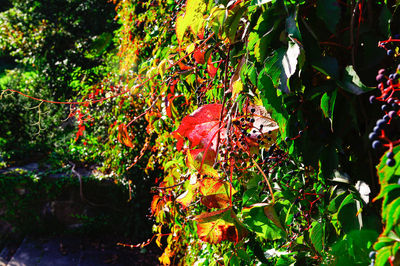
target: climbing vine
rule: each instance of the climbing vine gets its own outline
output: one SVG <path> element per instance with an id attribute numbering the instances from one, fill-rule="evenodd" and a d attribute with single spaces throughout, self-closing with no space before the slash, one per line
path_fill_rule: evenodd
<path id="1" fill-rule="evenodd" d="M 200 0 L 136 1 L 122 0 L 115 3 L 120 27 L 116 37 L 119 46 L 117 66 L 102 83 L 80 93 L 81 101 L 73 104 L 72 115 L 78 115 L 79 128 L 76 137 L 95 156 L 102 156 L 104 168 L 123 177 L 142 166 L 149 174 L 158 169 L 163 173 L 155 176 L 151 213 L 154 220 L 154 240 L 164 251 L 159 261 L 163 264 L 203 264 L 248 265 L 256 263 L 283 265 L 300 264 L 367 265 L 397 265 L 399 261 L 399 188 L 397 170 L 400 160 L 398 153 L 398 84 L 399 70 L 394 67 L 399 54 L 396 44 L 398 5 L 393 1 L 344 1 L 328 0 L 314 1 L 260 0 L 214 1 Z M 106 130 L 108 135 L 96 130 L 86 131 L 85 122 Z M 382 109 L 377 105 L 369 105 L 368 101 L 383 102 Z M 389 77 L 381 68 L 389 68 L 392 73 Z M 383 148 L 390 149 L 381 159 Z M 95 152 L 100 147 L 101 155 Z"/>

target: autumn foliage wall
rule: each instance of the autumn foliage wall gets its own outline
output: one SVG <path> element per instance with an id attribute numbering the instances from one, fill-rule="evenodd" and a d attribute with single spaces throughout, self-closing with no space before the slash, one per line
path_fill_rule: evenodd
<path id="1" fill-rule="evenodd" d="M 372 150 L 368 136 L 378 119 L 384 114 L 378 105 L 370 105 L 368 97 L 377 93 L 375 76 L 380 67 L 395 71 L 398 52 L 395 41 L 390 40 L 385 48 L 378 47 L 378 43 L 398 33 L 398 9 L 393 1 L 365 1 L 324 0 L 316 1 L 261 0 L 243 1 L 171 0 L 136 1 L 120 0 L 116 5 L 121 28 L 118 32 L 120 61 L 117 68 L 94 94 L 83 94 L 88 100 L 103 96 L 108 99 L 96 105 L 81 106 L 80 112 L 99 118 L 109 132 L 103 153 L 104 165 L 121 175 L 141 166 L 149 172 L 161 168 L 162 174 L 156 176 L 151 207 L 156 243 L 165 250 L 159 260 L 163 264 L 249 265 L 254 264 L 298 265 L 319 264 L 350 265 L 398 265 L 400 246 L 398 164 L 388 167 L 382 157 L 387 148 Z M 94 148 L 100 146 L 92 136 L 86 146 Z M 398 148 L 394 147 L 393 156 L 399 162 Z M 395 51 L 390 55 L 385 54 L 390 44 Z M 82 141 L 90 135 L 82 130 Z M 398 121 L 394 117 L 390 125 L 395 126 Z"/>

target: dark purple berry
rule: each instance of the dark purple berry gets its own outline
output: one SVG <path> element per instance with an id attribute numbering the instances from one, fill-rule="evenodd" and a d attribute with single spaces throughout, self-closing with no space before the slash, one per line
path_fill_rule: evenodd
<path id="1" fill-rule="evenodd" d="M 288 137 L 287 137 L 285 138 L 285 142 L 287 142 L 291 139 Z"/>
<path id="2" fill-rule="evenodd" d="M 390 49 L 388 50 L 387 51 L 387 55 L 389 56 L 393 56 L 395 52 L 393 51 L 395 50 Z"/>
<path id="3" fill-rule="evenodd" d="M 376 252 L 375 251 L 371 251 L 369 254 L 369 258 L 371 259 L 375 258 L 376 254 Z"/>
<path id="4" fill-rule="evenodd" d="M 255 111 L 255 108 L 251 108 L 250 112 L 251 110 L 251 113 L 255 113 L 256 109 Z"/>
<path id="5" fill-rule="evenodd" d="M 389 118 L 393 118 L 396 114 L 396 111 L 390 111 L 388 114 Z"/>
<path id="6" fill-rule="evenodd" d="M 396 162 L 394 159 L 390 158 L 386 161 L 386 165 L 390 167 L 391 167 L 395 166 Z"/>
<path id="7" fill-rule="evenodd" d="M 380 83 L 385 81 L 385 79 L 384 75 L 380 74 L 376 76 L 376 81 Z"/>
<path id="8" fill-rule="evenodd" d="M 381 147 L 382 145 L 382 144 L 379 140 L 375 140 L 374 142 L 373 140 L 372 147 L 373 149 L 377 149 Z"/>
<path id="9" fill-rule="evenodd" d="M 302 136 L 304 132 L 301 130 L 297 133 L 301 136 Z"/>
<path id="10" fill-rule="evenodd" d="M 379 135 L 375 132 L 371 132 L 369 135 L 369 140 L 372 140 L 370 141 L 378 139 Z"/>
<path id="11" fill-rule="evenodd" d="M 400 78 L 400 74 L 396 73 L 393 74 L 393 79 L 396 80 Z"/>
<path id="12" fill-rule="evenodd" d="M 377 126 L 376 125 L 373 129 L 373 132 L 377 133 L 375 134 L 380 134 L 381 129 Z"/>
<path id="13" fill-rule="evenodd" d="M 376 125 L 379 129 L 383 129 L 387 123 L 388 122 L 383 119 L 379 119 L 376 124 Z"/>
<path id="14" fill-rule="evenodd" d="M 375 96 L 373 95 L 369 97 L 369 101 L 371 104 L 375 102 L 376 100 Z"/>
<path id="15" fill-rule="evenodd" d="M 388 152 L 386 155 L 387 158 L 392 159 L 393 159 L 394 155 L 394 153 L 392 152 Z"/>
<path id="16" fill-rule="evenodd" d="M 383 120 L 385 120 L 387 123 L 390 119 L 389 115 L 385 114 L 387 115 L 384 115 Z"/>
<path id="17" fill-rule="evenodd" d="M 391 74 L 388 76 L 391 81 L 393 78 L 393 74 Z"/>
<path id="18" fill-rule="evenodd" d="M 382 111 L 389 111 L 390 108 L 389 105 L 385 104 L 381 106 Z"/>

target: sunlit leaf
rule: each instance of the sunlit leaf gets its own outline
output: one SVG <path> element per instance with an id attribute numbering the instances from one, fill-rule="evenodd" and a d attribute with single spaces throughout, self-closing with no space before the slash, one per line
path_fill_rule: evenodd
<path id="1" fill-rule="evenodd" d="M 254 204 L 242 210 L 244 222 L 249 228 L 259 236 L 269 240 L 273 240 L 282 238 L 286 236 L 286 233 L 282 226 L 278 217 L 272 204 L 264 203 L 257 203 L 259 204 Z"/>
<path id="2" fill-rule="evenodd" d="M 214 178 L 204 178 L 200 183 L 200 191 L 203 196 L 201 201 L 206 207 L 211 208 L 225 208 L 229 206 L 231 196 L 237 192 L 229 183 L 225 181 L 221 181 Z"/>
<path id="3" fill-rule="evenodd" d="M 320 221 L 314 221 L 311 225 L 310 234 L 310 238 L 312 243 L 316 250 L 317 251 L 321 254 L 322 250 L 323 251 L 325 244 L 325 224 Z"/>
<path id="4" fill-rule="evenodd" d="M 207 150 L 206 159 L 205 157 L 203 161 L 203 158 L 205 151 L 204 149 L 195 149 L 187 152 L 187 156 L 186 163 L 188 167 L 199 172 L 199 173 L 203 175 L 207 175 L 215 177 L 219 176 L 218 172 L 212 166 L 216 155 L 215 151 L 211 150 Z"/>
<path id="5" fill-rule="evenodd" d="M 186 189 L 186 191 L 179 196 L 177 197 L 176 201 L 181 204 L 182 204 L 183 208 L 187 208 L 190 203 L 192 202 L 195 195 L 195 190 L 198 186 L 198 184 L 197 183 L 193 184 L 189 183 Z"/>
<path id="6" fill-rule="evenodd" d="M 212 212 L 206 212 L 199 215 L 194 218 L 197 222 L 197 232 L 201 240 L 211 243 L 216 244 L 222 241 L 226 241 L 237 242 L 246 235 L 246 231 L 242 224 L 238 220 L 235 213 L 230 208 Z"/>
<path id="7" fill-rule="evenodd" d="M 184 137 L 188 138 L 190 142 L 190 147 L 194 147 L 198 146 L 204 148 L 208 147 L 210 143 L 210 149 L 215 151 L 217 144 L 217 136 L 220 116 L 222 109 L 222 104 L 209 104 L 201 107 L 188 116 L 184 117 L 178 129 L 172 133 L 174 137 L 178 140 L 177 147 L 179 151 L 183 147 Z M 220 134 L 222 138 L 225 138 L 225 132 L 221 129 Z"/>
<path id="8" fill-rule="evenodd" d="M 203 15 L 206 9 L 206 3 L 201 0 L 187 0 L 186 5 L 186 11 L 184 15 L 177 18 L 176 23 L 176 31 L 177 39 L 181 42 L 183 38 L 184 33 L 186 32 L 187 28 L 190 28 L 193 34 L 198 35 L 201 30 L 203 26 L 204 22 Z"/>
<path id="9" fill-rule="evenodd" d="M 119 142 L 131 148 L 134 148 L 134 145 L 133 145 L 130 137 L 128 131 L 127 133 L 127 128 L 125 124 L 120 124 L 118 127 L 118 138 Z"/>

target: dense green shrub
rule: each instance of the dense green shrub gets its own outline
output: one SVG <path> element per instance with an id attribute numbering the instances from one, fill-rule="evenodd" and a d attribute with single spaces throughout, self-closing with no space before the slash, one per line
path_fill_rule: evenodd
<path id="1" fill-rule="evenodd" d="M 3 122 L 0 134 L 1 138 L 1 151 L 5 159 L 26 159 L 26 153 L 40 153 L 44 155 L 51 152 L 68 156 L 65 150 L 71 141 L 73 120 L 67 121 L 71 106 L 56 105 L 30 100 L 20 95 L 4 90 L 15 90 L 41 99 L 57 101 L 68 101 L 76 97 L 76 92 L 84 87 L 92 86 L 101 80 L 107 72 L 105 53 L 113 50 L 113 32 L 116 28 L 116 24 L 113 20 L 115 15 L 114 5 L 106 1 L 7 1 L 8 6 L 0 14 L 0 63 L 0 84 L 2 92 L 0 106 L 0 116 Z"/>

